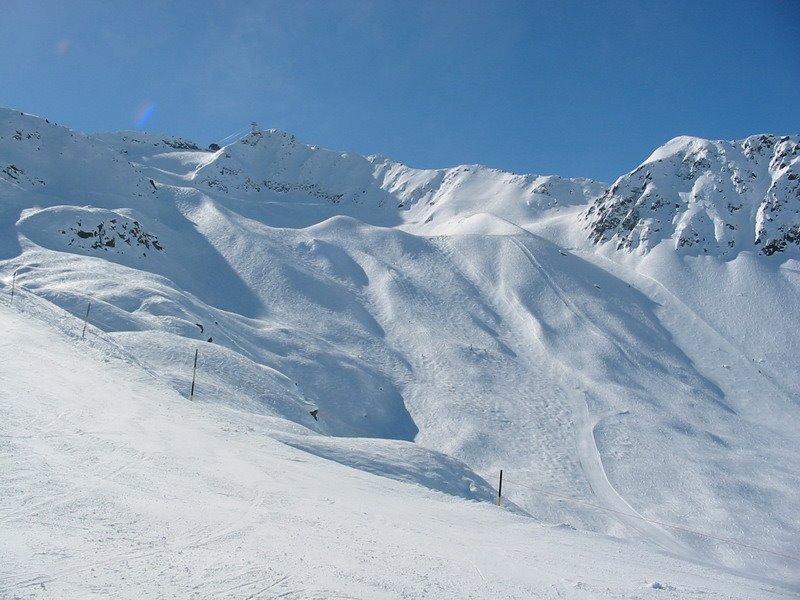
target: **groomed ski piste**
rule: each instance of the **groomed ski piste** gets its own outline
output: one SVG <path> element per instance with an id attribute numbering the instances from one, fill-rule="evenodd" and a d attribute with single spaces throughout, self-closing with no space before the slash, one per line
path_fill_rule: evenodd
<path id="1" fill-rule="evenodd" d="M 146 597 L 317 598 L 642 598 L 655 597 L 786 598 L 800 591 L 799 398 L 800 253 L 793 237 L 800 201 L 795 192 L 798 139 L 760 136 L 729 143 L 679 137 L 615 184 L 506 173 L 478 166 L 419 171 L 379 156 L 364 157 L 306 146 L 283 132 L 257 130 L 213 153 L 185 140 L 136 132 L 87 135 L 14 111 L 0 110 L 0 411 L 0 598 Z M 502 506 L 496 506 L 499 469 L 504 471 Z M 193 398 L 189 400 L 195 351 L 199 359 Z"/>

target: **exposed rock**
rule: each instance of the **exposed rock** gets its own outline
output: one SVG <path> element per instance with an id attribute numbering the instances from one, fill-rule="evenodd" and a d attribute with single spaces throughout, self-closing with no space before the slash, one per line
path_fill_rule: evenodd
<path id="1" fill-rule="evenodd" d="M 588 222 L 590 239 L 595 243 L 613 242 L 617 249 L 646 252 L 665 239 L 670 239 L 676 249 L 693 254 L 710 253 L 732 259 L 738 252 L 756 247 L 763 254 L 770 255 L 800 244 L 800 138 L 793 136 L 756 135 L 741 142 L 715 142 L 694 138 L 677 138 L 658 150 L 641 166 L 616 181 L 581 217 Z"/>
<path id="2" fill-rule="evenodd" d="M 131 248 L 142 248 L 163 251 L 164 247 L 155 236 L 144 231 L 139 222 L 126 219 L 122 220 L 115 218 L 100 222 L 95 227 L 88 229 L 83 228 L 81 221 L 77 221 L 77 227 L 71 227 L 59 230 L 62 234 L 70 237 L 67 245 L 88 249 L 106 251 L 113 248 L 119 254 L 125 253 L 117 245 L 117 239 L 124 243 Z"/>

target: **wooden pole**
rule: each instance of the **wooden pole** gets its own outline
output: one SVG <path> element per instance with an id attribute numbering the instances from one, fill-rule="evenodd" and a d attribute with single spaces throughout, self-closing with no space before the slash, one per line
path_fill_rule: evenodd
<path id="1" fill-rule="evenodd" d="M 81 338 L 84 339 L 86 330 L 89 313 L 91 306 L 91 302 L 89 302 L 87 308 L 86 314 L 85 316 L 82 334 Z"/>
<path id="2" fill-rule="evenodd" d="M 497 501 L 497 505 L 499 506 L 501 505 L 502 491 L 503 471 L 502 469 L 500 470 L 499 483 Z"/>
<path id="3" fill-rule="evenodd" d="M 193 396 L 195 385 L 196 374 L 197 366 L 198 354 L 198 350 L 196 349 L 194 360 L 193 374 L 190 395 L 189 400 L 191 401 L 193 400 Z"/>
<path id="4" fill-rule="evenodd" d="M 15 292 L 15 283 L 17 274 L 17 270 L 15 270 L 13 274 L 12 279 L 11 297 L 10 302 L 13 303 L 14 296 Z"/>

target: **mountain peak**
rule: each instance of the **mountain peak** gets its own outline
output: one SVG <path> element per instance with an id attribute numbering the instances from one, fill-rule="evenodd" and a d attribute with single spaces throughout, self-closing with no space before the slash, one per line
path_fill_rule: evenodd
<path id="1" fill-rule="evenodd" d="M 695 136 L 685 135 L 681 135 L 673 138 L 666 143 L 655 150 L 642 164 L 646 164 L 659 161 L 677 154 L 686 155 L 712 147 L 716 143 L 709 140 Z"/>
<path id="2" fill-rule="evenodd" d="M 690 254 L 713 254 L 729 260 L 745 250 L 755 250 L 767 256 L 800 245 L 800 181 L 800 136 L 752 135 L 742 141 L 713 141 L 687 136 L 677 137 L 658 149 L 639 167 L 616 181 L 583 215 L 588 224 L 591 239 L 596 243 L 614 242 L 617 249 L 637 250 L 644 253 L 666 240 L 672 243 L 675 249 Z"/>

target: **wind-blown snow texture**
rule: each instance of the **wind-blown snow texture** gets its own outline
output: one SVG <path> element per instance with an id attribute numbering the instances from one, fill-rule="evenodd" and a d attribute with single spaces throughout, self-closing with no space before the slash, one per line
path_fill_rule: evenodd
<path id="1" fill-rule="evenodd" d="M 57 325 L 57 307 L 82 318 L 90 301 L 88 342 L 152 374 L 160 389 L 188 396 L 194 351 L 200 348 L 195 400 L 211 414 L 232 407 L 238 422 L 271 423 L 260 433 L 309 455 L 348 467 L 425 487 L 462 499 L 491 502 L 498 470 L 505 469 L 504 491 L 516 512 L 541 520 L 641 541 L 685 559 L 797 587 L 800 551 L 799 424 L 800 350 L 795 333 L 800 325 L 798 137 L 754 136 L 740 143 L 677 138 L 612 185 L 550 176 L 515 175 L 477 166 L 418 171 L 381 156 L 365 157 L 307 146 L 282 131 L 256 131 L 217 151 L 206 151 L 190 141 L 141 133 L 83 134 L 7 109 L 0 114 L 0 271 L 7 296 L 16 270 L 17 306 L 34 302 Z M 31 515 L 18 505 L 47 499 L 21 484 L 11 489 L 10 514 Z M 691 533 L 690 529 L 741 542 L 746 547 Z M 17 571 L 33 567 L 12 551 Z M 21 395 L 5 402 L 30 402 Z"/>

